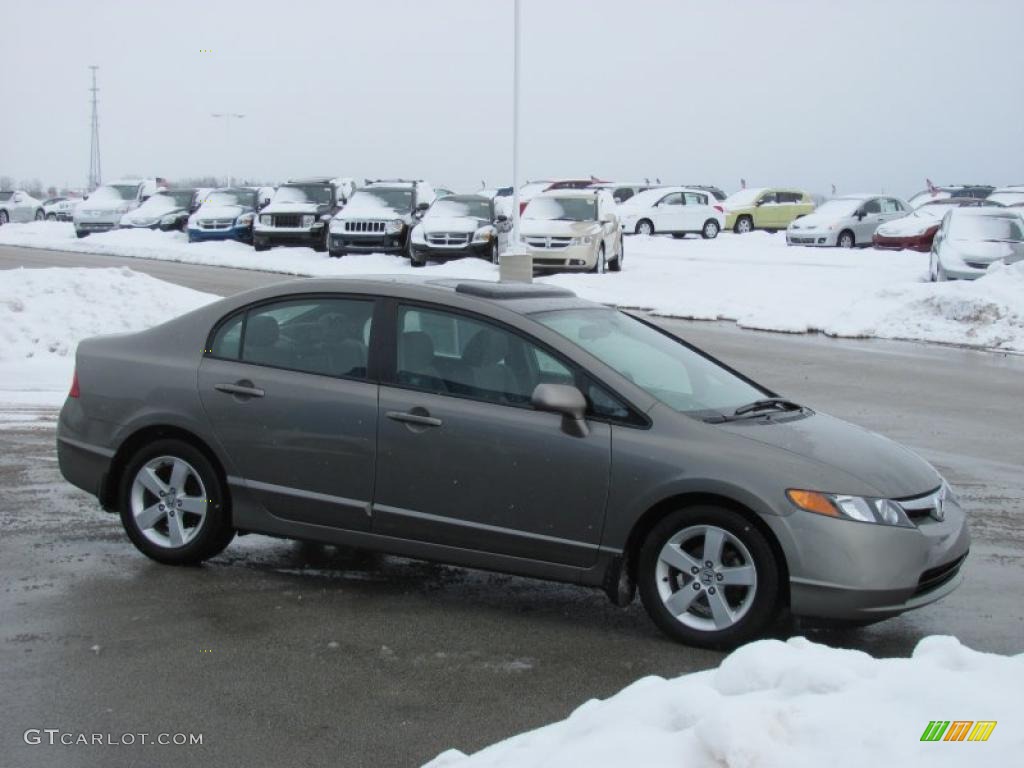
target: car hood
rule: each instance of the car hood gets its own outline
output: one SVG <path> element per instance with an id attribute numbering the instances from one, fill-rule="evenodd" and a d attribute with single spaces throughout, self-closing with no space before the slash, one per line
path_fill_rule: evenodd
<path id="1" fill-rule="evenodd" d="M 594 221 L 566 221 L 544 220 L 523 220 L 521 224 L 522 234 L 529 236 L 539 236 L 543 237 L 550 236 L 570 236 L 574 237 L 597 233 L 601 227 Z"/>
<path id="2" fill-rule="evenodd" d="M 407 210 L 400 210 L 384 206 L 368 204 L 364 205 L 354 205 L 350 203 L 334 217 L 339 220 L 361 220 L 388 221 L 396 219 L 406 219 L 411 213 Z"/>
<path id="3" fill-rule="evenodd" d="M 880 225 L 876 231 L 880 236 L 897 237 L 907 237 L 924 234 L 930 229 L 937 228 L 941 222 L 937 218 L 909 215 Z"/>
<path id="4" fill-rule="evenodd" d="M 194 216 L 203 219 L 220 219 L 235 218 L 251 209 L 238 205 L 203 205 L 195 212 Z"/>
<path id="5" fill-rule="evenodd" d="M 473 217 L 435 217 L 428 219 L 424 219 L 422 223 L 423 230 L 426 232 L 456 232 L 460 233 L 467 232 L 471 233 L 484 226 L 487 226 L 489 222 Z"/>
<path id="6" fill-rule="evenodd" d="M 796 220 L 790 225 L 793 229 L 815 229 L 826 228 L 830 226 L 835 226 L 851 217 L 823 215 L 811 213 Z"/>
<path id="7" fill-rule="evenodd" d="M 274 203 L 272 202 L 260 211 L 264 214 L 316 214 L 319 209 L 317 203 L 307 202 L 300 203 L 296 202 L 284 202 Z"/>
<path id="8" fill-rule="evenodd" d="M 826 414 L 815 413 L 807 417 L 784 422 L 768 423 L 764 420 L 729 422 L 718 426 L 724 431 L 789 452 L 815 463 L 839 470 L 872 488 L 878 497 L 897 499 L 921 495 L 933 490 L 941 484 L 941 477 L 931 465 L 908 449 L 894 441 Z M 822 492 L 849 493 L 845 488 L 811 488 Z"/>
<path id="9" fill-rule="evenodd" d="M 949 243 L 960 257 L 975 262 L 995 262 L 1014 255 L 1015 249 L 1013 244 L 1006 242 L 992 242 L 986 241 L 953 239 Z"/>

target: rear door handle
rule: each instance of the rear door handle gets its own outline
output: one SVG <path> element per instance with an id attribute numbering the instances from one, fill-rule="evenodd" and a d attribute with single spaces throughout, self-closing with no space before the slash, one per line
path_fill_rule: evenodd
<path id="1" fill-rule="evenodd" d="M 243 380 L 236 383 L 225 383 L 217 384 L 214 388 L 218 391 L 242 397 L 263 397 L 266 392 L 262 389 L 254 386 L 252 382 Z"/>
<path id="2" fill-rule="evenodd" d="M 422 426 L 439 427 L 442 425 L 442 420 L 428 415 L 423 414 L 394 411 L 390 411 L 386 412 L 387 418 L 395 421 Z"/>

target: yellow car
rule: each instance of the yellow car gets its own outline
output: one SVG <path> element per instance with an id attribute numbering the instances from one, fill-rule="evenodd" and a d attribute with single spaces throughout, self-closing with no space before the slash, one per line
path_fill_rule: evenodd
<path id="1" fill-rule="evenodd" d="M 759 229 L 773 231 L 786 229 L 792 221 L 813 211 L 815 204 L 809 193 L 800 190 L 775 188 L 749 188 L 740 190 L 729 197 L 722 203 L 726 213 L 725 228 L 740 234 Z"/>

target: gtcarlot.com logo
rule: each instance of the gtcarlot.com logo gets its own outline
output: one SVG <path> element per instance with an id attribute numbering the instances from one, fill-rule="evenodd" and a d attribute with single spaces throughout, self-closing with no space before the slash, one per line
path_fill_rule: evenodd
<path id="1" fill-rule="evenodd" d="M 203 733 L 151 733 L 147 732 L 103 733 L 70 732 L 59 729 L 46 728 L 44 729 L 27 729 L 23 735 L 24 742 L 29 745 L 80 746 L 124 746 L 147 745 L 174 746 L 195 746 L 203 744 Z"/>
<path id="2" fill-rule="evenodd" d="M 930 721 L 920 739 L 922 741 L 988 741 L 998 721 Z"/>

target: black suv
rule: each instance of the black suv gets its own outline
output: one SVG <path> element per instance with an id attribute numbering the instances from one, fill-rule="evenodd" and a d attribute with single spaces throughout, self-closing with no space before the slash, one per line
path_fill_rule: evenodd
<path id="1" fill-rule="evenodd" d="M 254 223 L 253 232 L 253 243 L 256 251 L 266 250 L 275 245 L 302 245 L 311 247 L 317 251 L 327 251 L 327 223 L 341 208 L 339 188 L 334 179 L 322 177 L 291 180 L 277 188 L 269 204 L 261 210 Z"/>
<path id="2" fill-rule="evenodd" d="M 357 190 L 342 211 L 330 223 L 329 252 L 334 258 L 350 253 L 383 253 L 402 254 L 411 258 L 410 232 L 435 199 L 433 188 L 423 180 L 367 180 L 366 185 Z"/>

